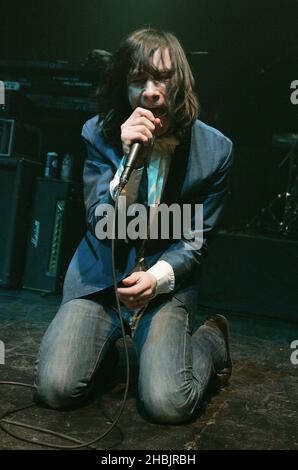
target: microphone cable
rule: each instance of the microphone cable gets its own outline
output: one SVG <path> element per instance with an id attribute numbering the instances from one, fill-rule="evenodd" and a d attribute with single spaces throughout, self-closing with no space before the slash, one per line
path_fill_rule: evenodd
<path id="1" fill-rule="evenodd" d="M 49 447 L 54 449 L 67 450 L 86 448 L 97 450 L 108 450 L 106 449 L 99 449 L 94 446 L 95 443 L 101 440 L 111 432 L 116 426 L 122 414 L 127 401 L 127 397 L 129 388 L 130 368 L 129 357 L 125 330 L 119 297 L 117 290 L 117 282 L 115 258 L 116 223 L 118 212 L 118 199 L 124 186 L 118 187 L 115 197 L 115 207 L 113 221 L 113 225 L 111 247 L 111 257 L 113 284 L 116 302 L 117 310 L 119 318 L 125 353 L 126 375 L 126 381 L 124 393 L 121 406 L 116 417 L 106 431 L 96 438 L 86 442 L 76 439 L 62 433 L 55 432 L 49 429 L 33 426 L 13 420 L 5 419 L 10 415 L 38 405 L 34 403 L 5 412 L 0 415 L 0 429 L 15 438 L 24 442 L 45 447 Z M 58 437 L 62 439 L 77 443 L 77 445 L 60 445 L 21 437 L 5 427 L 3 423 L 29 429 Z M 34 385 L 17 382 L 7 381 L 0 381 L 0 385 L 17 386 L 31 388 L 36 390 L 36 386 Z"/>

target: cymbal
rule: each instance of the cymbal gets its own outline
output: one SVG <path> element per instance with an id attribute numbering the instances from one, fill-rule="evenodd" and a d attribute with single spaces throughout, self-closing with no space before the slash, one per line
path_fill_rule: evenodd
<path id="1" fill-rule="evenodd" d="M 298 133 L 283 133 L 279 134 L 273 134 L 272 139 L 273 142 L 280 143 L 293 144 L 298 143 Z"/>

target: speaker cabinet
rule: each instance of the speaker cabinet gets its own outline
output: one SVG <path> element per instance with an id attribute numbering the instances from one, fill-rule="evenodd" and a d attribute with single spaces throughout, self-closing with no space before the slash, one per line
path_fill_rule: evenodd
<path id="1" fill-rule="evenodd" d="M 34 186 L 37 175 L 42 174 L 42 165 L 32 161 L 24 159 L 0 158 L 0 287 L 18 287 L 21 285 L 24 266 L 25 255 L 32 200 L 34 192 Z"/>
<path id="2" fill-rule="evenodd" d="M 23 283 L 23 287 L 44 292 L 61 292 L 64 278 L 70 260 L 86 229 L 83 199 L 81 187 L 76 183 L 63 181 L 56 179 L 38 178 L 31 222 L 30 232 L 28 241 L 26 263 Z"/>

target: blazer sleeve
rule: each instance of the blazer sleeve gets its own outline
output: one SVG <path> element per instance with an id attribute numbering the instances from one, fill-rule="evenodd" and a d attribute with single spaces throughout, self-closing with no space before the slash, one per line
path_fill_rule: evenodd
<path id="1" fill-rule="evenodd" d="M 192 274 L 201 263 L 203 256 L 207 250 L 207 242 L 210 237 L 217 229 L 223 212 L 225 200 L 228 192 L 229 186 L 230 172 L 233 161 L 233 145 L 230 140 L 229 150 L 225 157 L 222 159 L 222 163 L 209 182 L 208 188 L 205 193 L 200 199 L 199 203 L 203 204 L 203 242 L 198 249 L 194 249 L 194 244 L 190 245 L 190 241 L 184 238 L 176 241 L 164 252 L 160 259 L 168 262 L 173 268 L 175 276 L 175 290 L 179 288 L 184 283 L 186 278 Z M 191 220 L 191 225 L 190 230 L 194 229 L 195 213 Z"/>
<path id="2" fill-rule="evenodd" d="M 84 164 L 83 174 L 84 192 L 84 199 L 86 214 L 86 220 L 88 229 L 94 236 L 96 225 L 99 219 L 95 214 L 96 209 L 99 204 L 108 204 L 114 207 L 114 201 L 110 193 L 110 183 L 117 169 L 114 163 L 105 156 L 92 141 L 85 123 L 83 128 L 82 135 L 86 150 L 86 158 Z"/>

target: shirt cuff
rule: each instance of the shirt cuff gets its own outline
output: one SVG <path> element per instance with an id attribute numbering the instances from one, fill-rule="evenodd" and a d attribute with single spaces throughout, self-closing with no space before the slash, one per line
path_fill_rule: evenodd
<path id="1" fill-rule="evenodd" d="M 171 265 L 167 262 L 161 259 L 146 271 L 150 273 L 156 278 L 157 283 L 154 297 L 159 294 L 169 293 L 173 291 L 175 286 L 175 277 L 173 269 Z"/>
<path id="2" fill-rule="evenodd" d="M 132 171 L 130 178 L 125 187 L 121 192 L 121 196 L 126 196 L 126 203 L 127 207 L 137 201 L 139 187 L 141 180 L 144 167 L 142 167 Z M 123 157 L 121 161 L 117 171 L 114 177 L 110 182 L 110 193 L 113 200 L 115 201 L 117 191 L 120 180 L 121 175 L 124 169 L 124 165 L 125 157 Z"/>

